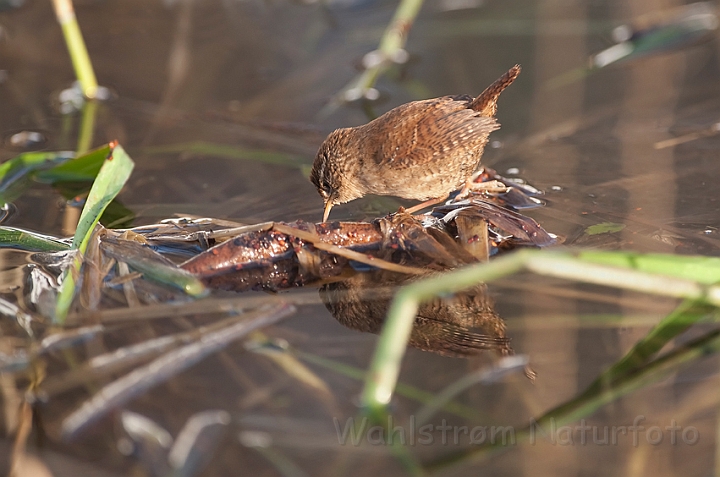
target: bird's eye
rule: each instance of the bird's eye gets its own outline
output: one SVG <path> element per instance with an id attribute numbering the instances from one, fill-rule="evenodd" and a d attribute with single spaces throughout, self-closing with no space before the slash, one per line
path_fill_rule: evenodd
<path id="1" fill-rule="evenodd" d="M 323 178 L 322 183 L 322 192 L 324 197 L 329 197 L 334 189 L 327 179 L 328 178 Z"/>

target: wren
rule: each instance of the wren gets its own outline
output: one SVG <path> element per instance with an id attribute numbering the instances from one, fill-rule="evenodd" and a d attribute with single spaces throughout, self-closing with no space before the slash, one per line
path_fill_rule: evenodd
<path id="1" fill-rule="evenodd" d="M 323 222 L 327 221 L 330 210 L 334 205 L 348 202 L 368 194 L 390 195 L 424 202 L 408 210 L 411 212 L 442 201 L 464 184 L 469 187 L 471 177 L 478 168 L 489 134 L 500 127 L 495 118 L 498 98 L 501 92 L 515 80 L 522 68 L 516 64 L 475 98 L 466 95 L 448 96 L 406 103 L 391 110 L 365 125 L 335 130 L 323 142 L 314 161 L 310 178 L 325 202 Z"/>

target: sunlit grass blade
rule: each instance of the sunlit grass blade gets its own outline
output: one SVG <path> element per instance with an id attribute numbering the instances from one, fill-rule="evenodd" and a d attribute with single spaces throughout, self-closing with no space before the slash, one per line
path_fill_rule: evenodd
<path id="1" fill-rule="evenodd" d="M 57 19 L 61 26 L 62 30 L 78 81 L 86 98 L 92 99 L 96 96 L 98 89 L 98 85 L 85 43 L 80 30 L 71 0 L 53 0 Z"/>
<path id="2" fill-rule="evenodd" d="M 400 289 L 393 301 L 367 376 L 362 398 L 363 407 L 376 424 L 382 423 L 396 383 L 401 363 L 419 304 L 438 295 L 452 294 L 481 282 L 487 282 L 524 270 L 543 275 L 654 294 L 686 299 L 679 309 L 667 318 L 612 368 L 607 371 L 581 395 L 539 418 L 536 425 L 560 425 L 585 417 L 611 401 L 666 377 L 679 366 L 720 350 L 720 331 L 715 331 L 704 337 L 652 361 L 651 357 L 669 341 L 720 306 L 720 288 L 715 283 L 715 260 L 704 257 L 687 257 L 664 255 L 650 256 L 617 252 L 584 252 L 570 253 L 530 251 L 526 250 L 504 256 L 485 264 L 465 267 L 446 274 L 418 281 Z M 500 450 L 504 446 L 493 445 L 462 451 L 442 458 L 430 465 L 433 470 Z M 526 429 L 518 433 L 518 440 L 528 440 L 531 430 Z M 697 279 L 700 272 L 707 264 L 708 272 Z M 672 268 L 672 273 L 657 274 Z"/>
<path id="3" fill-rule="evenodd" d="M 12 227 L 0 226 L 0 248 L 11 248 L 34 252 L 44 252 L 48 253 L 53 252 L 64 251 L 70 249 L 70 245 L 60 241 L 52 237 Z"/>
<path id="4" fill-rule="evenodd" d="M 17 180 L 21 177 L 31 172 L 49 168 L 57 165 L 75 157 L 75 153 L 66 151 L 59 152 L 30 152 L 21 154 L 1 164 L 0 165 L 0 191 L 4 190 L 13 182 Z"/>
<path id="5" fill-rule="evenodd" d="M 578 253 L 578 257 L 584 261 L 616 267 L 626 268 L 648 273 L 674 277 L 682 279 L 691 280 L 707 285 L 720 283 L 720 257 L 698 256 L 689 256 L 666 254 L 644 254 L 632 252 L 592 251 L 583 251 Z"/>
<path id="6" fill-rule="evenodd" d="M 134 163 L 118 143 L 111 143 L 109 147 L 109 152 L 91 189 L 84 207 L 82 211 L 71 247 L 83 254 L 93 230 L 104 210 L 120 191 L 129 177 L 134 167 Z M 62 323 L 67 315 L 73 300 L 75 293 L 76 278 L 82 262 L 81 257 L 77 257 L 64 275 L 55 310 L 55 321 Z"/>
<path id="7" fill-rule="evenodd" d="M 66 151 L 56 152 L 31 152 L 21 154 L 5 162 L 0 165 L 0 203 L 5 203 L 13 201 L 22 194 L 31 178 L 41 182 L 56 183 L 90 181 L 94 180 L 110 151 L 110 146 L 105 146 L 77 157 L 75 153 Z"/>
<path id="8" fill-rule="evenodd" d="M 121 146 L 113 142 L 110 146 L 110 152 L 103 164 L 91 189 L 80 217 L 76 232 L 73 239 L 73 248 L 77 248 L 83 253 L 88 239 L 103 212 L 108 205 L 118 194 L 128 179 L 134 167 L 134 163 Z"/>

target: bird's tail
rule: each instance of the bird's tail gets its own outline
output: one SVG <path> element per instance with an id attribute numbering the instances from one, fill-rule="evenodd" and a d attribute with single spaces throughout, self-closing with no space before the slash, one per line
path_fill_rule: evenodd
<path id="1" fill-rule="evenodd" d="M 520 65 L 515 65 L 489 86 L 476 98 L 469 104 L 469 108 L 479 112 L 481 116 L 494 117 L 497 109 L 497 100 L 499 96 L 508 86 L 514 82 L 521 70 Z"/>

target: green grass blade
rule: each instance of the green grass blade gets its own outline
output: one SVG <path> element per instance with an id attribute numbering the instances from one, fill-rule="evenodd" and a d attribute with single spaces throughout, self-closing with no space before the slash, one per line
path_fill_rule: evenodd
<path id="1" fill-rule="evenodd" d="M 578 257 L 585 261 L 610 266 L 636 270 L 643 272 L 695 281 L 706 285 L 720 283 L 720 257 L 694 256 L 688 256 L 664 254 L 644 254 L 629 252 L 584 251 L 579 253 Z"/>
<path id="2" fill-rule="evenodd" d="M 70 246 L 51 237 L 24 230 L 11 227 L 0 226 L 0 248 L 11 248 L 34 252 L 55 252 L 69 250 Z"/>
<path id="3" fill-rule="evenodd" d="M 77 21 L 71 0 L 53 0 L 57 19 L 61 26 L 65 40 L 73 65 L 77 79 L 86 98 L 91 99 L 95 98 L 98 90 L 98 85 L 85 43 Z"/>
<path id="4" fill-rule="evenodd" d="M 191 296 L 198 298 L 207 295 L 208 291 L 200 280 L 188 272 L 180 268 L 152 249 L 137 242 L 106 237 L 103 241 L 105 252 L 119 262 L 124 262 L 147 278 L 176 288 Z"/>
<path id="5" fill-rule="evenodd" d="M 66 151 L 61 152 L 30 152 L 21 154 L 1 164 L 0 165 L 0 190 L 4 189 L 11 183 L 30 172 L 47 168 L 75 157 L 75 153 Z"/>
<path id="6" fill-rule="evenodd" d="M 134 163 L 121 146 L 114 143 L 110 148 L 110 154 L 106 158 L 90 191 L 85 205 L 82 211 L 73 241 L 73 248 L 77 248 L 83 253 L 89 237 L 92 231 L 106 207 L 118 194 L 128 179 L 134 167 Z"/>
<path id="7" fill-rule="evenodd" d="M 679 305 L 671 314 L 666 317 L 648 332 L 648 334 L 635 344 L 631 350 L 621 359 L 601 374 L 588 388 L 587 393 L 602 389 L 646 364 L 668 343 L 684 332 L 691 326 L 716 312 L 717 308 L 688 300 Z"/>
<path id="8" fill-rule="evenodd" d="M 90 181 L 94 180 L 97 176 L 106 159 L 110 155 L 111 151 L 110 146 L 106 145 L 50 169 L 37 173 L 35 177 L 38 181 L 51 183 L 64 182 L 69 182 Z"/>
<path id="9" fill-rule="evenodd" d="M 0 202 L 5 203 L 10 202 L 19 196 L 25 188 L 21 185 L 27 180 L 31 173 L 48 168 L 71 159 L 76 155 L 72 152 L 31 152 L 21 154 L 1 164 L 0 165 Z"/>
<path id="10" fill-rule="evenodd" d="M 82 211 L 72 244 L 72 248 L 77 249 L 82 254 L 85 250 L 93 230 L 104 210 L 120 191 L 132 172 L 134 164 L 123 148 L 115 143 L 108 146 L 110 151 L 105 160 L 91 189 L 84 207 Z M 82 262 L 80 257 L 77 257 L 70 268 L 65 272 L 55 311 L 55 320 L 60 323 L 64 322 L 73 300 L 75 293 L 75 282 Z"/>

